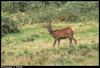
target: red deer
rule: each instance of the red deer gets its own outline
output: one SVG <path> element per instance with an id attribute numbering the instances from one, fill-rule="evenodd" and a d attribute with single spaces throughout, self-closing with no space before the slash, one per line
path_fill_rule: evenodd
<path id="1" fill-rule="evenodd" d="M 72 39 L 75 43 L 76 45 L 77 41 L 73 36 L 73 34 L 76 32 L 72 29 L 74 28 L 68 27 L 64 29 L 58 30 L 53 30 L 51 26 L 51 21 L 46 22 L 49 24 L 45 27 L 48 28 L 48 32 L 53 36 L 54 39 L 53 48 L 58 40 L 58 47 L 60 43 L 61 38 L 62 39 L 64 39 L 69 38 L 70 42 L 71 45 L 72 43 Z"/>

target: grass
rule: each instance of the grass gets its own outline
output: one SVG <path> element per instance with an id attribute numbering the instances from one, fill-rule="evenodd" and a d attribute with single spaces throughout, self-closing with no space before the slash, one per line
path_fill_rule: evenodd
<path id="1" fill-rule="evenodd" d="M 52 23 L 53 29 L 60 29 L 65 27 L 70 26 L 74 27 L 76 30 L 75 38 L 78 40 L 78 44 L 73 46 L 70 46 L 69 44 L 69 40 L 61 40 L 60 46 L 57 46 L 57 43 L 55 48 L 54 49 L 52 45 L 53 43 L 53 39 L 49 34 L 46 28 L 43 28 L 41 23 L 30 25 L 25 25 L 19 33 L 15 33 L 9 34 L 3 37 L 2 37 L 1 54 L 1 64 L 2 66 L 13 65 L 24 65 L 22 66 L 29 65 L 27 66 L 34 65 L 58 65 L 63 66 L 61 65 L 68 66 L 74 66 L 72 65 L 79 66 L 92 66 L 90 65 L 98 66 L 99 64 L 99 48 L 98 43 L 99 43 L 98 39 L 99 35 L 99 27 L 97 22 L 93 22 L 79 23 L 69 23 L 64 22 L 60 23 Z"/>

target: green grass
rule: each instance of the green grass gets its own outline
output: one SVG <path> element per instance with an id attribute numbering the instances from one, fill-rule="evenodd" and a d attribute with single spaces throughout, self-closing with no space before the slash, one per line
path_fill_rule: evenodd
<path id="1" fill-rule="evenodd" d="M 67 66 L 71 65 L 72 66 L 74 65 L 79 66 L 83 65 L 87 66 L 90 65 L 98 66 L 99 64 L 99 48 L 98 43 L 99 43 L 98 39 L 99 35 L 99 27 L 97 22 L 78 23 L 69 23 L 64 22 L 55 24 L 57 23 L 52 24 L 54 30 L 55 29 L 59 29 L 64 28 L 68 26 L 71 26 L 75 28 L 76 30 L 75 38 L 78 40 L 78 44 L 76 45 L 70 46 L 69 44 L 69 40 L 61 40 L 60 46 L 57 46 L 57 43 L 54 49 L 52 45 L 54 40 L 53 39 L 49 34 L 47 30 L 47 29 L 42 27 L 43 24 L 37 23 L 39 24 L 28 25 L 24 26 L 20 32 L 19 33 L 15 33 L 9 34 L 3 37 L 2 37 L 1 54 L 1 64 L 2 66 L 7 65 L 24 65 L 22 66 L 29 65 L 27 66 L 34 65 L 63 65 Z"/>

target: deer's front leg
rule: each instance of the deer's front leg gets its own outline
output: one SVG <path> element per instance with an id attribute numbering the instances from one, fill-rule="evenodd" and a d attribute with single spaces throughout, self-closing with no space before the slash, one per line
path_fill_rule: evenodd
<path id="1" fill-rule="evenodd" d="M 58 47 L 60 44 L 60 39 L 58 39 Z"/>
<path id="2" fill-rule="evenodd" d="M 54 41 L 53 48 L 55 46 L 57 39 L 55 39 Z"/>

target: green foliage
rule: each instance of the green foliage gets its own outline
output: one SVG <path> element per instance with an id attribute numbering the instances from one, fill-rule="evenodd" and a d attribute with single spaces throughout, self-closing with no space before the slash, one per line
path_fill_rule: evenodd
<path id="1" fill-rule="evenodd" d="M 19 22 L 25 24 L 29 23 L 31 24 L 36 23 L 40 22 L 38 23 L 44 22 L 49 19 L 54 20 L 52 21 L 57 20 L 62 21 L 73 22 L 86 21 L 93 20 L 97 20 L 98 22 L 99 14 L 98 16 L 99 12 L 99 5 L 98 1 L 84 2 L 86 1 L 78 1 L 80 2 L 76 1 L 71 2 L 69 1 L 62 1 L 64 2 L 60 1 L 37 1 L 33 2 L 33 1 L 28 2 L 24 1 L 25 2 L 20 1 L 14 2 L 15 1 L 10 2 L 11 1 L 7 2 L 2 2 L 2 12 L 5 12 L 3 13 L 8 12 L 11 16 L 12 14 L 16 15 L 16 13 L 20 14 L 19 15 L 18 17 L 17 15 L 18 21 Z M 21 15 L 21 13 L 25 13 L 26 14 L 25 16 Z M 18 13 L 19 12 L 20 10 L 20 13 Z"/>
<path id="2" fill-rule="evenodd" d="M 2 30 L 2 35 L 7 34 L 5 33 L 10 33 L 17 32 L 19 29 L 18 25 L 19 26 L 27 24 L 40 23 L 44 22 L 48 20 L 56 21 L 56 22 L 60 21 L 73 22 L 81 22 L 93 20 L 98 21 L 99 17 L 99 15 L 98 2 L 94 1 L 92 2 L 78 1 L 80 2 L 72 1 L 74 2 L 66 1 L 63 2 L 59 1 L 37 1 L 33 2 L 33 1 L 28 2 L 24 1 L 25 2 L 21 1 L 13 1 L 3 2 L 2 0 L 2 24 L 4 24 L 8 25 L 7 27 L 3 27 Z M 17 23 L 12 23 L 12 22 L 16 22 Z M 4 18 L 8 18 L 7 20 Z M 20 25 L 18 24 L 19 22 L 20 24 Z M 5 21 L 7 22 L 4 22 Z"/>
<path id="3" fill-rule="evenodd" d="M 1 29 L 1 35 L 6 35 L 4 34 L 10 33 L 19 32 L 20 30 L 19 24 L 10 19 L 8 18 L 10 17 L 6 17 L 4 18 L 3 16 L 2 20 Z"/>

